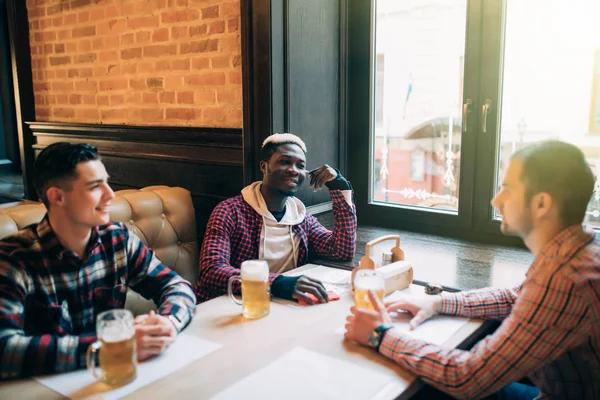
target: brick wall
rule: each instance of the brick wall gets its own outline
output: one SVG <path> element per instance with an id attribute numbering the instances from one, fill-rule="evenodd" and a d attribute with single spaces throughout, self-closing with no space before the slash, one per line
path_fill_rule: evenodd
<path id="1" fill-rule="evenodd" d="M 242 127 L 242 101 L 240 23 L 240 0 L 27 0 L 36 116 L 38 121 L 69 122 L 167 126 Z"/>

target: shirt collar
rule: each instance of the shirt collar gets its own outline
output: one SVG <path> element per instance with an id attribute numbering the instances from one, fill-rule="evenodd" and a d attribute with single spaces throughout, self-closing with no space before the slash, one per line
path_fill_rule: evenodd
<path id="1" fill-rule="evenodd" d="M 48 253 L 55 254 L 61 259 L 67 249 L 61 244 L 56 235 L 49 222 L 48 214 L 46 214 L 42 220 L 37 226 L 36 229 L 42 249 Z M 101 236 L 99 231 L 99 227 L 93 227 L 87 248 L 88 253 L 92 251 L 96 247 L 101 244 Z"/>
<path id="2" fill-rule="evenodd" d="M 541 265 L 547 264 L 548 260 L 560 258 L 561 259 L 568 259 L 582 247 L 594 239 L 595 233 L 591 227 L 578 224 L 569 227 L 560 232 L 548 243 L 544 246 L 532 264 L 527 273 L 528 278 L 539 269 Z"/>

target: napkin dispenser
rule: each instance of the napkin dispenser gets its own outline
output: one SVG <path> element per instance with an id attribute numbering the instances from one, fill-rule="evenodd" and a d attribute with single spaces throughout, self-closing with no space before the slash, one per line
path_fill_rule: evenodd
<path id="1" fill-rule="evenodd" d="M 411 263 L 404 261 L 397 261 L 390 264 L 377 268 L 376 271 L 381 274 L 385 282 L 385 286 L 384 295 L 387 295 L 397 290 L 407 289 L 412 282 L 413 276 L 413 271 Z"/>
<path id="2" fill-rule="evenodd" d="M 404 260 L 404 253 L 400 248 L 400 235 L 386 235 L 373 240 L 367 243 L 365 247 L 365 255 L 361 258 L 359 266 L 352 271 L 352 283 L 354 280 L 354 276 L 357 270 L 364 269 L 373 269 L 380 273 L 384 279 L 385 283 L 385 296 L 397 290 L 402 290 L 408 288 L 413 280 L 413 269 L 411 264 Z M 391 252 L 391 263 L 382 266 L 382 260 L 388 259 Z"/>

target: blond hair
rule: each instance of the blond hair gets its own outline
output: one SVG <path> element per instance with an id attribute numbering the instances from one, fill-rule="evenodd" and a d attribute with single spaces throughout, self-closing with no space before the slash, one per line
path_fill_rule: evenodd
<path id="1" fill-rule="evenodd" d="M 294 144 L 300 147 L 305 154 L 307 151 L 305 143 L 297 136 L 293 134 L 289 133 L 274 133 L 266 138 L 263 142 L 261 148 L 264 149 L 268 144 L 277 145 L 290 144 Z"/>

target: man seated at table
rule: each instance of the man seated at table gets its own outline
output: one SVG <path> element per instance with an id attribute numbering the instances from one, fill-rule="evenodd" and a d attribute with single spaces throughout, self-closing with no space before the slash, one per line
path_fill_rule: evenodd
<path id="1" fill-rule="evenodd" d="M 260 166 L 264 180 L 255 182 L 243 189 L 241 195 L 223 201 L 213 210 L 207 226 L 199 262 L 199 283 L 194 287 L 199 303 L 226 293 L 229 276 L 240 275 L 240 266 L 243 261 L 253 259 L 266 260 L 269 266 L 272 295 L 281 298 L 302 300 L 313 305 L 313 301 L 306 293 L 312 294 L 320 303 L 328 301 L 327 292 L 320 281 L 304 276 L 288 277 L 279 274 L 307 263 L 309 254 L 340 260 L 349 260 L 354 256 L 356 236 L 356 215 L 353 203 L 351 186 L 337 169 L 324 165 L 309 172 L 306 168 L 306 147 L 303 141 L 294 134 L 273 134 L 263 142 Z M 332 200 L 335 225 L 332 232 L 324 228 L 315 217 L 307 213 L 304 204 L 294 195 L 308 176 L 311 186 L 317 191 L 327 186 Z M 239 292 L 240 288 L 239 282 L 233 289 Z"/>
<path id="2" fill-rule="evenodd" d="M 455 397 L 473 399 L 496 393 L 497 398 L 595 399 L 600 397 L 600 245 L 592 229 L 584 228 L 582 224 L 594 185 L 594 177 L 581 151 L 576 146 L 556 141 L 548 141 L 522 149 L 513 155 L 504 177 L 501 190 L 492 202 L 502 216 L 502 233 L 520 236 L 536 258 L 521 285 L 511 289 L 483 289 L 421 298 L 408 296 L 400 301 L 387 304 L 387 309 L 378 301 L 378 312 L 354 308 L 346 326 L 346 338 L 375 347 L 382 353 L 435 387 Z M 415 316 L 410 323 L 412 328 L 438 313 L 504 321 L 496 332 L 482 340 L 470 351 L 447 349 L 421 341 L 390 328 L 388 311 L 407 311 Z M 527 376 L 537 387 L 516 382 Z"/>
<path id="3" fill-rule="evenodd" d="M 0 242 L 0 378 L 5 379 L 59 372 L 85 367 L 86 349 L 96 340 L 95 319 L 100 312 L 124 306 L 128 286 L 146 297 L 154 299 L 158 306 L 158 311 L 137 319 L 136 336 L 138 361 L 159 354 L 175 340 L 179 331 L 189 323 L 195 307 L 195 298 L 191 285 L 177 274 L 162 264 L 145 244 L 122 223 L 109 223 L 109 205 L 115 194 L 107 183 L 108 175 L 95 147 L 85 144 L 73 144 L 61 142 L 49 146 L 40 153 L 33 167 L 34 185 L 39 197 L 47 207 L 47 214 L 40 223 L 31 225 Z"/>

